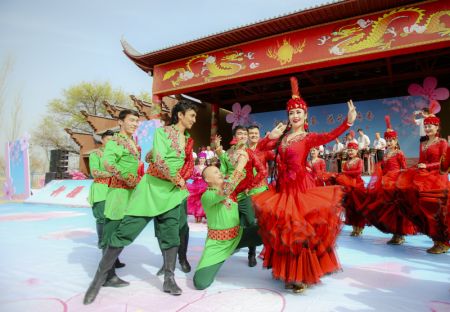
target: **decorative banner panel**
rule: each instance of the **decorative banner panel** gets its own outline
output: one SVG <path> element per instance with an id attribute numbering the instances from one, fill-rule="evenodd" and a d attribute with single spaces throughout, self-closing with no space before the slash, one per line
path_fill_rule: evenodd
<path id="1" fill-rule="evenodd" d="M 450 46 L 450 2 L 442 0 L 416 5 L 398 8 L 378 13 L 286 33 L 226 48 L 155 66 L 154 71 L 153 94 L 164 95 L 186 92 L 248 80 L 279 75 L 297 71 L 365 60 Z"/>
<path id="2" fill-rule="evenodd" d="M 29 156 L 28 151 L 29 147 L 28 136 L 24 136 L 23 138 L 15 141 L 6 143 L 6 154 L 5 163 L 6 179 L 3 186 L 4 195 L 5 199 L 12 200 L 24 200 L 30 196 L 30 175 Z"/>
<path id="3" fill-rule="evenodd" d="M 138 143 L 141 148 L 141 161 L 144 162 L 145 170 L 147 169 L 148 165 L 145 161 L 145 157 L 148 152 L 152 149 L 153 143 L 153 139 L 156 128 L 162 127 L 162 122 L 158 119 L 154 119 L 152 120 L 141 121 L 137 130 L 134 135 Z"/>

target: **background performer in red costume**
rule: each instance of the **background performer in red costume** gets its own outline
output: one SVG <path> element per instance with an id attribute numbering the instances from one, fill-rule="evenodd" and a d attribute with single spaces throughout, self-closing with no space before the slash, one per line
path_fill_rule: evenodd
<path id="1" fill-rule="evenodd" d="M 435 254 L 446 253 L 449 249 L 450 231 L 448 225 L 448 178 L 447 174 L 441 174 L 439 170 L 441 159 L 446 157 L 448 146 L 447 141 L 439 137 L 439 131 L 440 119 L 434 116 L 430 116 L 424 119 L 424 126 L 427 139 L 420 144 L 420 151 L 419 162 L 416 167 L 411 168 L 400 175 L 396 185 L 400 190 L 401 197 L 403 202 L 402 207 L 405 213 L 418 228 L 419 232 L 426 234 L 433 240 L 434 246 L 426 251 L 429 253 Z"/>
<path id="2" fill-rule="evenodd" d="M 344 201 L 345 215 L 345 224 L 353 226 L 353 232 L 349 235 L 357 237 L 362 234 L 364 227 L 367 223 L 365 218 L 360 211 L 363 208 L 358 204 L 361 203 L 366 196 L 366 191 L 364 186 L 364 182 L 361 177 L 364 165 L 363 160 L 358 157 L 358 143 L 350 142 L 347 146 L 348 160 L 344 162 L 342 169 L 342 173 L 339 174 L 336 179 L 336 183 L 345 187 L 346 196 Z"/>
<path id="3" fill-rule="evenodd" d="M 393 237 L 386 244 L 399 245 L 405 243 L 404 235 L 416 235 L 416 229 L 412 222 L 401 212 L 398 191 L 395 186 L 401 171 L 406 169 L 406 160 L 404 155 L 399 146 L 397 133 L 392 128 L 390 121 L 390 116 L 385 116 L 387 130 L 384 134 L 387 146 L 382 162 L 378 164 L 368 187 L 368 194 L 365 201 L 362 205 L 362 212 L 366 217 L 370 224 L 375 226 L 376 228 L 385 233 L 392 233 Z"/>
<path id="4" fill-rule="evenodd" d="M 310 155 L 311 159 L 308 162 L 308 167 L 311 168 L 314 177 L 316 182 L 316 186 L 332 185 L 331 181 L 334 179 L 334 175 L 326 171 L 326 163 L 324 159 L 319 157 L 319 148 L 317 147 L 313 147 L 310 151 Z"/>
<path id="5" fill-rule="evenodd" d="M 335 272 L 341 268 L 334 250 L 336 239 L 341 227 L 340 217 L 342 212 L 341 202 L 343 194 L 341 188 L 337 186 L 315 187 L 315 182 L 311 173 L 306 169 L 309 150 L 313 147 L 330 142 L 350 127 L 356 118 L 356 111 L 352 101 L 348 102 L 348 118 L 337 128 L 329 133 L 307 133 L 307 103 L 300 97 L 296 78 L 292 77 L 291 82 L 293 94 L 292 99 L 288 101 L 287 106 L 289 122 L 287 127 L 279 125 L 270 135 L 270 139 L 278 139 L 275 176 L 275 184 L 271 186 L 269 190 L 253 196 L 261 235 L 265 246 L 264 267 L 271 268 L 273 277 L 285 281 L 285 288 L 292 288 L 295 293 L 303 292 L 308 284 L 318 283 L 324 274 Z"/>

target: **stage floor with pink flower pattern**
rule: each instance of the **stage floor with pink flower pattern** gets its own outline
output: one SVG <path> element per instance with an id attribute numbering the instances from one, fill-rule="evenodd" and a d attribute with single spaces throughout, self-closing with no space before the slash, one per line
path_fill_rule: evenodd
<path id="1" fill-rule="evenodd" d="M 0 275 L 0 312 L 116 311 L 142 312 L 147 311 L 193 311 L 197 312 L 216 311 L 337 311 L 341 312 L 358 311 L 450 311 L 450 254 L 440 255 L 429 255 L 424 250 L 433 243 L 425 236 L 408 237 L 405 246 L 386 246 L 389 236 L 371 228 L 366 229 L 362 238 L 349 237 L 349 228 L 344 228 L 338 242 L 338 253 L 344 271 L 323 278 L 322 283 L 307 290 L 304 294 L 296 295 L 284 290 L 281 282 L 273 280 L 269 271 L 261 268 L 261 259 L 255 268 L 248 268 L 246 250 L 241 250 L 226 261 L 213 285 L 205 291 L 195 290 L 192 282 L 193 272 L 186 274 L 177 269 L 176 278 L 184 294 L 175 298 L 162 292 L 162 277 L 157 277 L 156 273 L 163 261 L 154 236 L 152 223 L 143 231 L 134 244 L 125 249 L 120 258 L 127 266 L 116 271 L 122 278 L 132 283 L 129 287 L 116 289 L 103 287 L 95 303 L 86 307 L 82 303 L 83 296 L 92 278 L 101 255 L 96 246 L 95 224 L 90 209 L 30 204 L 7 203 L 0 205 L 1 268 Z M 190 241 L 188 257 L 194 268 L 202 253 L 206 230 L 206 224 L 190 223 Z"/>

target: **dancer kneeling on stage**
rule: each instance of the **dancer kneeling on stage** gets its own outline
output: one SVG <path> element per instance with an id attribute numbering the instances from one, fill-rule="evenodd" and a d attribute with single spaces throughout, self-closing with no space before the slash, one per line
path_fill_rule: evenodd
<path id="1" fill-rule="evenodd" d="M 251 225 L 247 227 L 240 226 L 239 212 L 236 200 L 230 197 L 236 187 L 245 176 L 243 170 L 248 160 L 248 156 L 245 150 L 237 150 L 238 155 L 237 164 L 235 169 L 226 183 L 222 174 L 218 168 L 214 166 L 210 166 L 204 169 L 202 176 L 208 184 L 208 188 L 202 197 L 201 201 L 207 217 L 208 232 L 204 250 L 196 270 L 194 277 L 194 286 L 198 289 L 204 289 L 210 286 L 213 282 L 217 273 L 225 260 L 229 258 L 236 249 L 243 247 L 262 245 L 262 241 L 257 233 L 258 229 L 257 225 Z"/>

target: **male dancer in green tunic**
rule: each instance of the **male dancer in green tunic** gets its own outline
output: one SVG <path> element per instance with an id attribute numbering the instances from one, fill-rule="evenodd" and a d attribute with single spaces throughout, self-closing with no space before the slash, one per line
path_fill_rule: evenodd
<path id="1" fill-rule="evenodd" d="M 106 130 L 101 136 L 102 146 L 99 148 L 92 151 L 89 156 L 89 167 L 91 175 L 94 179 L 93 183 L 91 184 L 89 196 L 88 197 L 88 201 L 92 207 L 93 215 L 96 221 L 96 227 L 98 239 L 98 246 L 100 249 L 103 235 L 103 227 L 105 222 L 104 211 L 106 196 L 108 191 L 108 187 L 112 173 L 106 171 L 103 164 L 102 160 L 105 144 L 111 139 L 114 134 L 112 130 Z"/>
<path id="2" fill-rule="evenodd" d="M 91 174 L 94 179 L 94 181 L 91 186 L 88 200 L 92 207 L 94 216 L 96 220 L 96 226 L 98 238 L 98 247 L 103 250 L 104 247 L 103 242 L 103 233 L 104 225 L 106 222 L 104 212 L 106 199 L 111 178 L 113 174 L 105 169 L 103 161 L 104 148 L 108 141 L 113 138 L 115 132 L 108 130 L 101 135 L 102 145 L 100 148 L 91 152 L 89 158 L 89 165 Z M 120 262 L 118 258 L 115 264 L 115 268 L 121 268 L 125 266 L 125 264 Z"/>
<path id="3" fill-rule="evenodd" d="M 128 109 L 120 111 L 118 121 L 120 128 L 120 132 L 115 134 L 107 143 L 104 150 L 102 160 L 105 170 L 111 174 L 108 191 L 106 196 L 104 213 L 105 221 L 101 246 L 104 251 L 108 245 L 109 239 L 124 217 L 124 212 L 128 204 L 129 199 L 138 179 L 137 173 L 140 156 L 139 148 L 132 137 L 137 128 L 139 117 L 138 112 Z M 123 287 L 130 284 L 122 280 L 115 275 L 115 271 L 113 267 L 108 274 L 107 280 L 103 286 L 118 287 Z M 117 258 L 114 267 L 120 268 L 124 266 Z"/>
<path id="4" fill-rule="evenodd" d="M 159 237 L 164 260 L 164 279 L 163 290 L 173 295 L 180 295 L 182 291 L 175 282 L 174 273 L 178 247 L 180 243 L 180 216 L 180 205 L 188 195 L 185 185 L 185 180 L 192 174 L 193 162 L 191 166 L 185 166 L 186 158 L 186 147 L 192 148 L 193 143 L 187 132 L 195 123 L 197 107 L 190 102 L 181 100 L 172 108 L 171 125 L 156 130 L 154 136 L 151 161 L 146 174 L 142 178 L 132 195 L 123 219 L 110 238 L 108 247 L 100 263 L 94 278 L 84 297 L 84 304 L 89 304 L 93 302 L 115 261 L 125 246 L 131 244 L 145 227 L 153 218 L 158 224 Z"/>
<path id="5" fill-rule="evenodd" d="M 276 145 L 273 140 L 270 140 L 268 135 L 261 140 L 260 137 L 260 128 L 256 125 L 252 125 L 247 127 L 249 140 L 248 139 L 249 147 L 259 159 L 262 165 L 266 167 L 266 174 L 265 178 L 261 180 L 260 184 L 249 190 L 248 195 L 252 196 L 268 190 L 268 183 L 267 178 L 269 175 L 269 167 L 268 163 L 275 160 L 275 154 L 274 150 Z"/>
<path id="6" fill-rule="evenodd" d="M 233 129 L 233 139 L 232 143 L 236 143 L 226 152 L 223 152 L 222 147 L 220 144 L 220 137 L 216 137 L 216 152 L 220 160 L 220 170 L 226 178 L 230 177 L 235 170 L 236 162 L 236 151 L 243 149 L 248 153 L 249 160 L 244 169 L 245 177 L 236 188 L 234 193 L 237 197 L 241 225 L 249 227 L 255 224 L 255 215 L 250 196 L 249 195 L 249 191 L 260 184 L 266 177 L 266 168 L 259 160 L 253 151 L 249 149 L 247 144 L 248 138 L 248 133 L 246 128 L 242 126 L 238 126 Z M 257 265 L 256 256 L 256 246 L 250 246 L 248 254 L 248 266 L 253 267 Z"/>
<path id="7" fill-rule="evenodd" d="M 238 184 L 246 176 L 243 172 L 245 166 L 248 160 L 248 154 L 244 151 L 240 149 L 237 153 L 237 161 L 233 172 L 226 183 L 224 177 L 217 167 L 211 166 L 205 168 L 202 175 L 208 184 L 208 188 L 202 196 L 201 201 L 206 214 L 208 227 L 208 235 L 205 243 L 205 247 L 194 276 L 194 286 L 198 289 L 205 289 L 211 285 L 224 261 L 230 257 L 236 248 L 261 245 L 262 241 L 257 232 L 258 228 L 256 224 L 245 227 L 241 227 L 238 207 L 237 203 L 230 196 Z"/>

